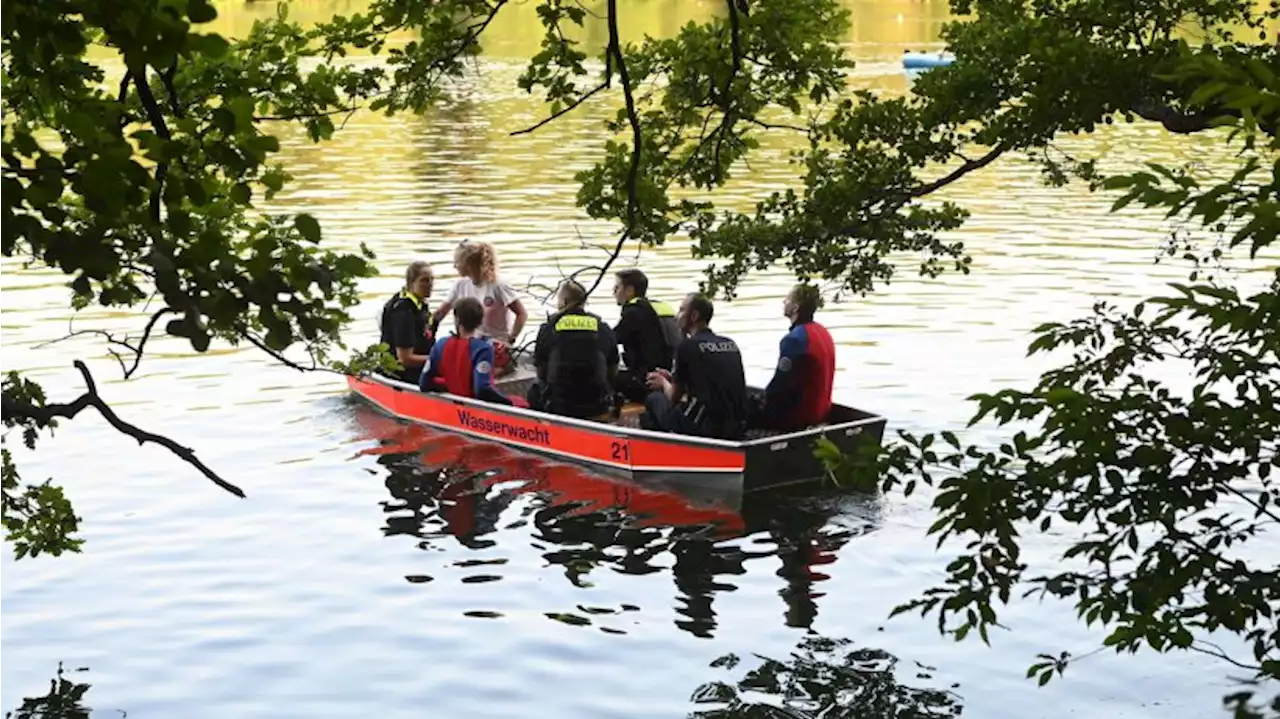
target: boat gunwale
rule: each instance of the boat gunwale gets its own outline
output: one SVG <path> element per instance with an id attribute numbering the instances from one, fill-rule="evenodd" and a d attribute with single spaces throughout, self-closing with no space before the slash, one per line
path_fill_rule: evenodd
<path id="1" fill-rule="evenodd" d="M 376 382 L 400 391 L 409 391 L 422 396 L 546 422 L 562 424 L 597 433 L 637 437 L 670 443 L 746 451 L 751 448 L 844 430 L 888 421 L 885 417 L 872 413 L 870 417 L 838 423 L 821 425 L 783 434 L 771 435 L 751 440 L 735 441 L 643 429 L 553 414 L 532 409 L 490 402 L 443 392 L 425 392 L 415 385 L 376 374 L 346 375 L 359 380 Z M 442 425 L 470 434 L 467 430 L 453 425 Z M 845 405 L 835 405 L 861 412 L 866 411 Z"/>

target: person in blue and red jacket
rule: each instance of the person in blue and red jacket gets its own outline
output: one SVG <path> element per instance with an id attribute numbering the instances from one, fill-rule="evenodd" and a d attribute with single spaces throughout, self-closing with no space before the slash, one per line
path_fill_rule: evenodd
<path id="1" fill-rule="evenodd" d="M 495 388 L 492 382 L 495 354 L 493 345 L 489 340 L 476 335 L 484 317 L 484 309 L 480 301 L 473 297 L 465 297 L 456 301 L 452 307 L 457 334 L 437 340 L 431 351 L 429 360 L 422 373 L 419 385 L 423 391 L 442 391 L 461 396 L 507 405 L 528 406 L 522 398 L 510 398 Z"/>
<path id="2" fill-rule="evenodd" d="M 801 284 L 795 286 L 784 301 L 784 314 L 793 324 L 780 343 L 780 353 L 775 372 L 762 397 L 754 426 L 785 430 L 797 430 L 824 422 L 831 409 L 835 362 L 835 345 L 827 329 L 813 319 L 821 303 L 819 291 L 813 285 Z"/>

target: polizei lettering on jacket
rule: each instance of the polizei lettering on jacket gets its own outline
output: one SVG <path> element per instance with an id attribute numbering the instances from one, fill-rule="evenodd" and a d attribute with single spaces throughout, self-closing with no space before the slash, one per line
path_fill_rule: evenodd
<path id="1" fill-rule="evenodd" d="M 531 428 L 497 420 L 476 416 L 466 410 L 458 409 L 457 414 L 459 423 L 464 427 L 503 437 L 550 446 L 550 434 L 548 429 L 542 428 Z"/>
<path id="2" fill-rule="evenodd" d="M 732 341 L 727 340 L 715 342 L 700 342 L 698 346 L 701 352 L 711 352 L 715 353 L 722 352 L 739 352 L 738 346 Z"/>

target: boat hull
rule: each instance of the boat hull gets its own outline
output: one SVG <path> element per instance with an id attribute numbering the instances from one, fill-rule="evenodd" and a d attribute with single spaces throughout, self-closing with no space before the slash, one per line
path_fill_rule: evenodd
<path id="1" fill-rule="evenodd" d="M 627 477 L 650 477 L 694 491 L 701 487 L 720 487 L 727 481 L 740 482 L 744 492 L 821 478 L 823 469 L 812 452 L 817 436 L 826 436 L 844 451 L 854 451 L 862 442 L 881 441 L 886 421 L 883 417 L 837 405 L 830 424 L 801 432 L 763 437 L 736 442 L 651 431 L 609 423 L 558 416 L 529 409 L 484 402 L 446 393 L 425 393 L 411 385 L 377 375 L 347 376 L 348 386 L 353 393 L 387 413 L 404 420 L 590 466 Z"/>

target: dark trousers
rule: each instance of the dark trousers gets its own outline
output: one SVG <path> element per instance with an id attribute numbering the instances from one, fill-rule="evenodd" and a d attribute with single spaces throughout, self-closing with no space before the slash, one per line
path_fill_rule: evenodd
<path id="1" fill-rule="evenodd" d="M 613 386 L 615 391 L 622 394 L 629 402 L 644 403 L 650 391 L 645 385 L 646 374 L 640 370 L 634 370 L 630 368 L 618 370 Z"/>
<path id="2" fill-rule="evenodd" d="M 609 406 L 603 401 L 590 405 L 573 406 L 553 399 L 551 389 L 541 380 L 535 380 L 527 392 L 526 397 L 531 409 L 559 415 L 583 419 L 593 418 L 605 413 L 609 410 Z"/>
<path id="3" fill-rule="evenodd" d="M 661 391 L 652 391 L 644 399 L 645 409 L 640 418 L 640 425 L 642 429 L 694 435 L 699 435 L 703 434 L 700 427 L 683 414 L 683 405 L 673 405 Z"/>

